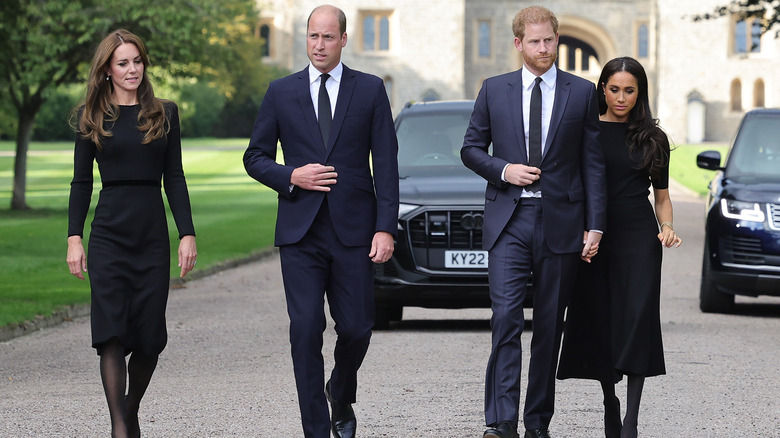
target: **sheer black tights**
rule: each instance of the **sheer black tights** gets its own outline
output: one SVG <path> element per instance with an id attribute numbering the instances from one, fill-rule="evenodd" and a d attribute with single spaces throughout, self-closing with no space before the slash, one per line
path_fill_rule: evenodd
<path id="1" fill-rule="evenodd" d="M 100 372 L 108 405 L 112 428 L 111 437 L 116 438 L 140 438 L 140 429 L 138 419 L 138 412 L 141 400 L 148 386 L 157 364 L 158 355 L 148 356 L 135 352 L 131 354 L 129 361 L 125 363 L 125 348 L 116 338 L 112 338 L 105 345 L 100 357 Z"/>
<path id="2" fill-rule="evenodd" d="M 620 415 L 620 403 L 615 393 L 615 385 L 607 382 L 601 382 L 602 389 L 604 396 L 605 416 L 604 414 L 605 428 L 605 436 L 608 438 L 636 438 L 638 434 L 638 416 L 645 376 L 628 374 L 626 413 L 621 426 Z"/>

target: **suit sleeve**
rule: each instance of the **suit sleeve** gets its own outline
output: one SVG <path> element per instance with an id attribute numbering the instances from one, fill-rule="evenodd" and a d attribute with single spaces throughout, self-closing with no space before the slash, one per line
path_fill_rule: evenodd
<path id="1" fill-rule="evenodd" d="M 293 167 L 280 164 L 276 162 L 277 151 L 280 132 L 277 117 L 275 88 L 273 83 L 268 89 L 258 112 L 251 136 L 249 145 L 243 157 L 244 166 L 249 176 L 278 192 L 282 196 L 289 198 L 294 194 L 290 191 L 290 183 Z"/>
<path id="2" fill-rule="evenodd" d="M 603 149 L 599 141 L 599 128 L 598 124 L 599 116 L 596 89 L 594 85 L 590 85 L 588 96 L 588 106 L 587 119 L 583 126 L 581 168 L 586 196 L 586 230 L 599 230 L 606 233 L 606 217 L 607 197 L 605 159 Z"/>
<path id="3" fill-rule="evenodd" d="M 464 136 L 464 141 L 461 151 L 461 159 L 466 166 L 493 185 L 502 188 L 508 184 L 501 179 L 502 171 L 509 162 L 489 154 L 489 148 L 492 141 L 492 135 L 488 99 L 489 82 L 485 80 L 477 97 L 467 130 Z"/>
<path id="4" fill-rule="evenodd" d="M 397 156 L 398 146 L 391 109 L 385 88 L 380 81 L 376 89 L 376 95 L 374 102 L 371 131 L 371 151 L 373 168 L 375 191 L 377 199 L 377 206 L 376 231 L 384 231 L 397 236 L 399 199 L 399 180 Z"/>

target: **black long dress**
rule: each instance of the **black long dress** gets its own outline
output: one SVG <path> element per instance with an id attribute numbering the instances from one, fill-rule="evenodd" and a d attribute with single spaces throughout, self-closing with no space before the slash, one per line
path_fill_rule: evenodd
<path id="1" fill-rule="evenodd" d="M 128 353 L 136 350 L 147 355 L 158 355 L 168 342 L 165 315 L 169 287 L 171 254 L 166 215 L 161 190 L 161 180 L 181 238 L 185 235 L 194 235 L 188 191 L 182 167 L 178 108 L 171 102 L 165 102 L 165 110 L 170 122 L 170 129 L 166 136 L 142 145 L 144 133 L 137 129 L 140 105 L 120 106 L 118 119 L 105 125 L 114 135 L 101 139 L 101 150 L 91 141 L 77 136 L 74 154 L 74 175 L 71 185 L 68 236 L 81 235 L 89 208 L 93 186 L 93 160 L 97 161 L 103 187 L 96 207 L 87 250 L 88 275 L 91 287 L 91 316 L 92 346 L 101 354 L 103 344 L 114 337 L 118 338 Z"/>
<path id="2" fill-rule="evenodd" d="M 599 253 L 589 264 L 582 262 L 579 269 L 576 288 L 568 308 L 562 348 L 557 377 L 594 379 L 606 382 L 618 382 L 625 373 L 649 376 L 665 374 L 660 318 L 660 297 L 662 246 L 657 236 L 659 230 L 653 208 L 648 198 L 650 185 L 658 189 L 668 189 L 668 164 L 662 169 L 661 176 L 652 182 L 647 170 L 636 169 L 636 162 L 631 158 L 626 141 L 627 123 L 600 122 L 600 140 L 605 152 L 608 194 L 607 229 L 601 242 Z"/>

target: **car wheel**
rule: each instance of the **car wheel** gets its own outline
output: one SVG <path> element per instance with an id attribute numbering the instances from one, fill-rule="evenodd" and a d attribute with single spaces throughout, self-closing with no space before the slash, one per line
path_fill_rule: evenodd
<path id="1" fill-rule="evenodd" d="M 732 313 L 734 308 L 734 295 L 719 291 L 712 279 L 711 272 L 711 266 L 709 244 L 705 244 L 702 266 L 701 284 L 700 291 L 700 311 L 707 313 Z"/>
<path id="2" fill-rule="evenodd" d="M 388 330 L 390 327 L 390 322 L 402 320 L 403 307 L 399 306 L 393 306 L 377 305 L 375 309 L 375 315 L 374 330 Z"/>

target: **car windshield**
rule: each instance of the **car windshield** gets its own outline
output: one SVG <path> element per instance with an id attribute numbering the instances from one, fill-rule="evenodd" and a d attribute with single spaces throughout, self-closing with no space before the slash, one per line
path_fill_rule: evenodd
<path id="1" fill-rule="evenodd" d="M 471 113 L 467 112 L 429 113 L 411 114 L 406 116 L 401 119 L 397 128 L 397 135 L 399 146 L 398 160 L 399 164 L 399 173 L 403 176 L 428 174 L 457 173 L 467 175 L 472 172 L 462 164 L 460 157 L 460 151 Z"/>
<path id="2" fill-rule="evenodd" d="M 726 173 L 728 178 L 736 178 L 753 177 L 760 180 L 775 181 L 780 180 L 780 119 L 775 115 L 769 116 L 757 115 L 745 119 L 733 146 L 730 152 Z"/>

